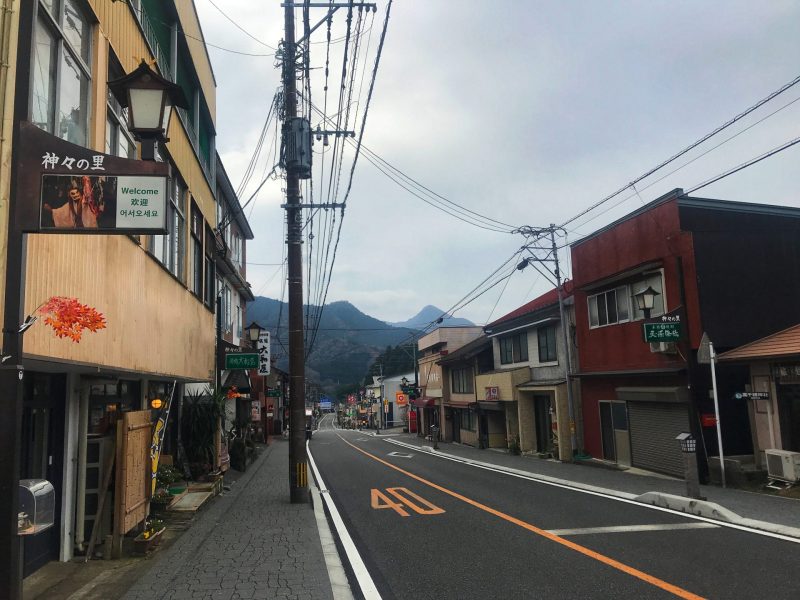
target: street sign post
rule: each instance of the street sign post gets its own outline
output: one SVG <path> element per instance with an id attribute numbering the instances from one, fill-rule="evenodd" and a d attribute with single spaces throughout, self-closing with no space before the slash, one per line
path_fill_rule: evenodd
<path id="1" fill-rule="evenodd" d="M 229 353 L 225 355 L 225 370 L 238 369 L 244 370 L 253 369 L 257 369 L 259 366 L 259 355 L 255 353 Z"/>

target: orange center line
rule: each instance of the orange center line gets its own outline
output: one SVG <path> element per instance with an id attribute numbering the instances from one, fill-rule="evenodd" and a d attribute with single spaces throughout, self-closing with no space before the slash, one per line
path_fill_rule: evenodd
<path id="1" fill-rule="evenodd" d="M 681 598 L 689 600 L 703 600 L 703 597 L 690 592 L 628 565 L 540 528 L 439 485 L 390 463 L 358 447 L 337 434 L 340 439 L 359 452 L 380 463 L 430 487 L 470 505 L 570 549 L 641 580 Z"/>

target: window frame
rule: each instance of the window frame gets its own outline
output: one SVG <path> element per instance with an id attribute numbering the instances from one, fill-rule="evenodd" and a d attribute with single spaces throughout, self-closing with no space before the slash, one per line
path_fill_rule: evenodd
<path id="1" fill-rule="evenodd" d="M 203 237 L 205 230 L 205 224 L 201 211 L 193 199 L 190 204 L 190 222 L 191 256 L 190 260 L 191 266 L 191 276 L 190 289 L 196 297 L 203 299 L 204 295 L 205 254 L 203 250 Z"/>
<path id="2" fill-rule="evenodd" d="M 502 365 L 507 365 L 529 362 L 528 335 L 527 329 L 523 331 L 504 336 L 499 338 L 500 350 L 500 361 Z"/>
<path id="3" fill-rule="evenodd" d="M 660 309 L 654 308 L 650 313 L 651 318 L 666 314 L 668 305 L 666 296 L 664 270 L 663 268 L 640 273 L 634 277 L 626 280 L 626 283 L 609 288 L 595 294 L 587 295 L 587 317 L 590 330 L 620 324 L 644 320 L 644 312 L 638 310 L 633 294 L 650 285 L 659 292 L 658 301 L 661 305 Z M 613 292 L 615 296 L 614 310 L 616 317 L 615 321 L 609 320 L 609 311 L 608 297 Z M 602 319 L 599 301 L 600 296 L 605 304 L 604 320 Z M 625 318 L 620 318 L 621 307 L 625 308 L 626 314 Z M 595 312 L 596 322 L 593 322 L 593 307 Z M 653 285 L 656 279 L 658 279 L 657 285 Z"/>
<path id="4" fill-rule="evenodd" d="M 106 153 L 125 158 L 135 159 L 137 154 L 137 147 L 136 142 L 127 127 L 128 115 L 128 108 L 122 108 L 108 89 L 106 103 L 107 108 L 106 123 Z M 108 70 L 108 81 L 113 80 L 125 74 L 118 60 L 111 49 L 109 49 Z M 129 152 L 125 155 L 119 153 L 121 136 L 128 142 Z M 111 138 L 109 145 L 109 133 Z"/>
<path id="5" fill-rule="evenodd" d="M 558 364 L 558 353 L 557 328 L 555 324 L 537 328 L 537 334 L 538 360 L 539 364 Z"/>
<path id="6" fill-rule="evenodd" d="M 79 50 L 73 47 L 63 25 L 65 16 L 67 0 L 54 0 L 55 15 L 41 0 L 35 0 L 34 33 L 34 47 L 38 44 L 36 38 L 40 24 L 49 34 L 54 43 L 54 52 L 51 48 L 51 69 L 55 69 L 55 76 L 51 82 L 49 75 L 47 85 L 53 88 L 47 90 L 48 97 L 47 116 L 51 129 L 43 127 L 45 131 L 72 143 L 87 147 L 89 142 L 92 112 L 92 93 L 93 81 L 91 65 L 94 59 L 94 24 L 83 0 L 74 0 L 70 3 L 75 6 L 86 24 L 86 37 L 81 39 L 87 44 L 85 60 Z M 65 60 L 67 55 L 85 81 L 85 90 L 81 90 L 81 104 L 85 104 L 80 124 L 84 137 L 81 141 L 60 136 L 61 127 L 59 119 L 62 97 L 63 67 Z M 33 107 L 35 99 L 36 86 L 35 79 L 31 86 L 29 101 L 31 120 L 33 117 Z M 36 50 L 34 50 L 32 67 L 35 71 Z"/>
<path id="7" fill-rule="evenodd" d="M 451 392 L 455 394 L 474 394 L 474 376 L 472 367 L 468 366 L 467 367 L 455 368 L 451 370 Z"/>

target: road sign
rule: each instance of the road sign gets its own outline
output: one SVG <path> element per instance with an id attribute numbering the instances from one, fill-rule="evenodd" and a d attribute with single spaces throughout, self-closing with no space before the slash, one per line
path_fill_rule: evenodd
<path id="1" fill-rule="evenodd" d="M 710 340 L 706 332 L 704 332 L 702 337 L 700 343 L 697 354 L 697 362 L 700 364 L 710 364 L 711 360 L 710 349 Z"/>
<path id="2" fill-rule="evenodd" d="M 255 353 L 229 353 L 225 355 L 225 370 L 238 369 L 257 369 L 259 366 L 259 355 Z"/>
<path id="3" fill-rule="evenodd" d="M 770 398 L 770 394 L 767 392 L 739 392 L 735 394 L 735 398 L 739 399 L 768 400 Z"/>
<path id="4" fill-rule="evenodd" d="M 268 388 L 267 393 L 267 397 L 280 397 L 280 389 L 278 388 Z"/>
<path id="5" fill-rule="evenodd" d="M 669 322 L 643 323 L 644 341 L 649 343 L 666 342 L 675 342 L 681 339 L 682 335 L 682 322 Z"/>

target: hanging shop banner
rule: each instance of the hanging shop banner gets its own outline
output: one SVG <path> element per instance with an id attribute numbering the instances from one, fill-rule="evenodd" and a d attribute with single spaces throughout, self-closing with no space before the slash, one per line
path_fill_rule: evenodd
<path id="1" fill-rule="evenodd" d="M 259 331 L 259 336 L 257 344 L 257 350 L 259 359 L 258 366 L 258 375 L 270 375 L 270 332 L 265 330 Z"/>
<path id="2" fill-rule="evenodd" d="M 176 386 L 176 382 L 173 383 L 169 398 L 162 408 L 154 429 L 151 446 L 151 498 L 154 496 L 157 484 L 157 472 L 164 435 Z"/>
<path id="3" fill-rule="evenodd" d="M 169 165 L 162 162 L 134 160 L 100 153 L 71 143 L 54 136 L 29 123 L 22 123 L 20 135 L 20 155 L 21 167 L 18 171 L 17 200 L 17 225 L 23 232 L 98 234 L 167 234 L 168 179 Z"/>

